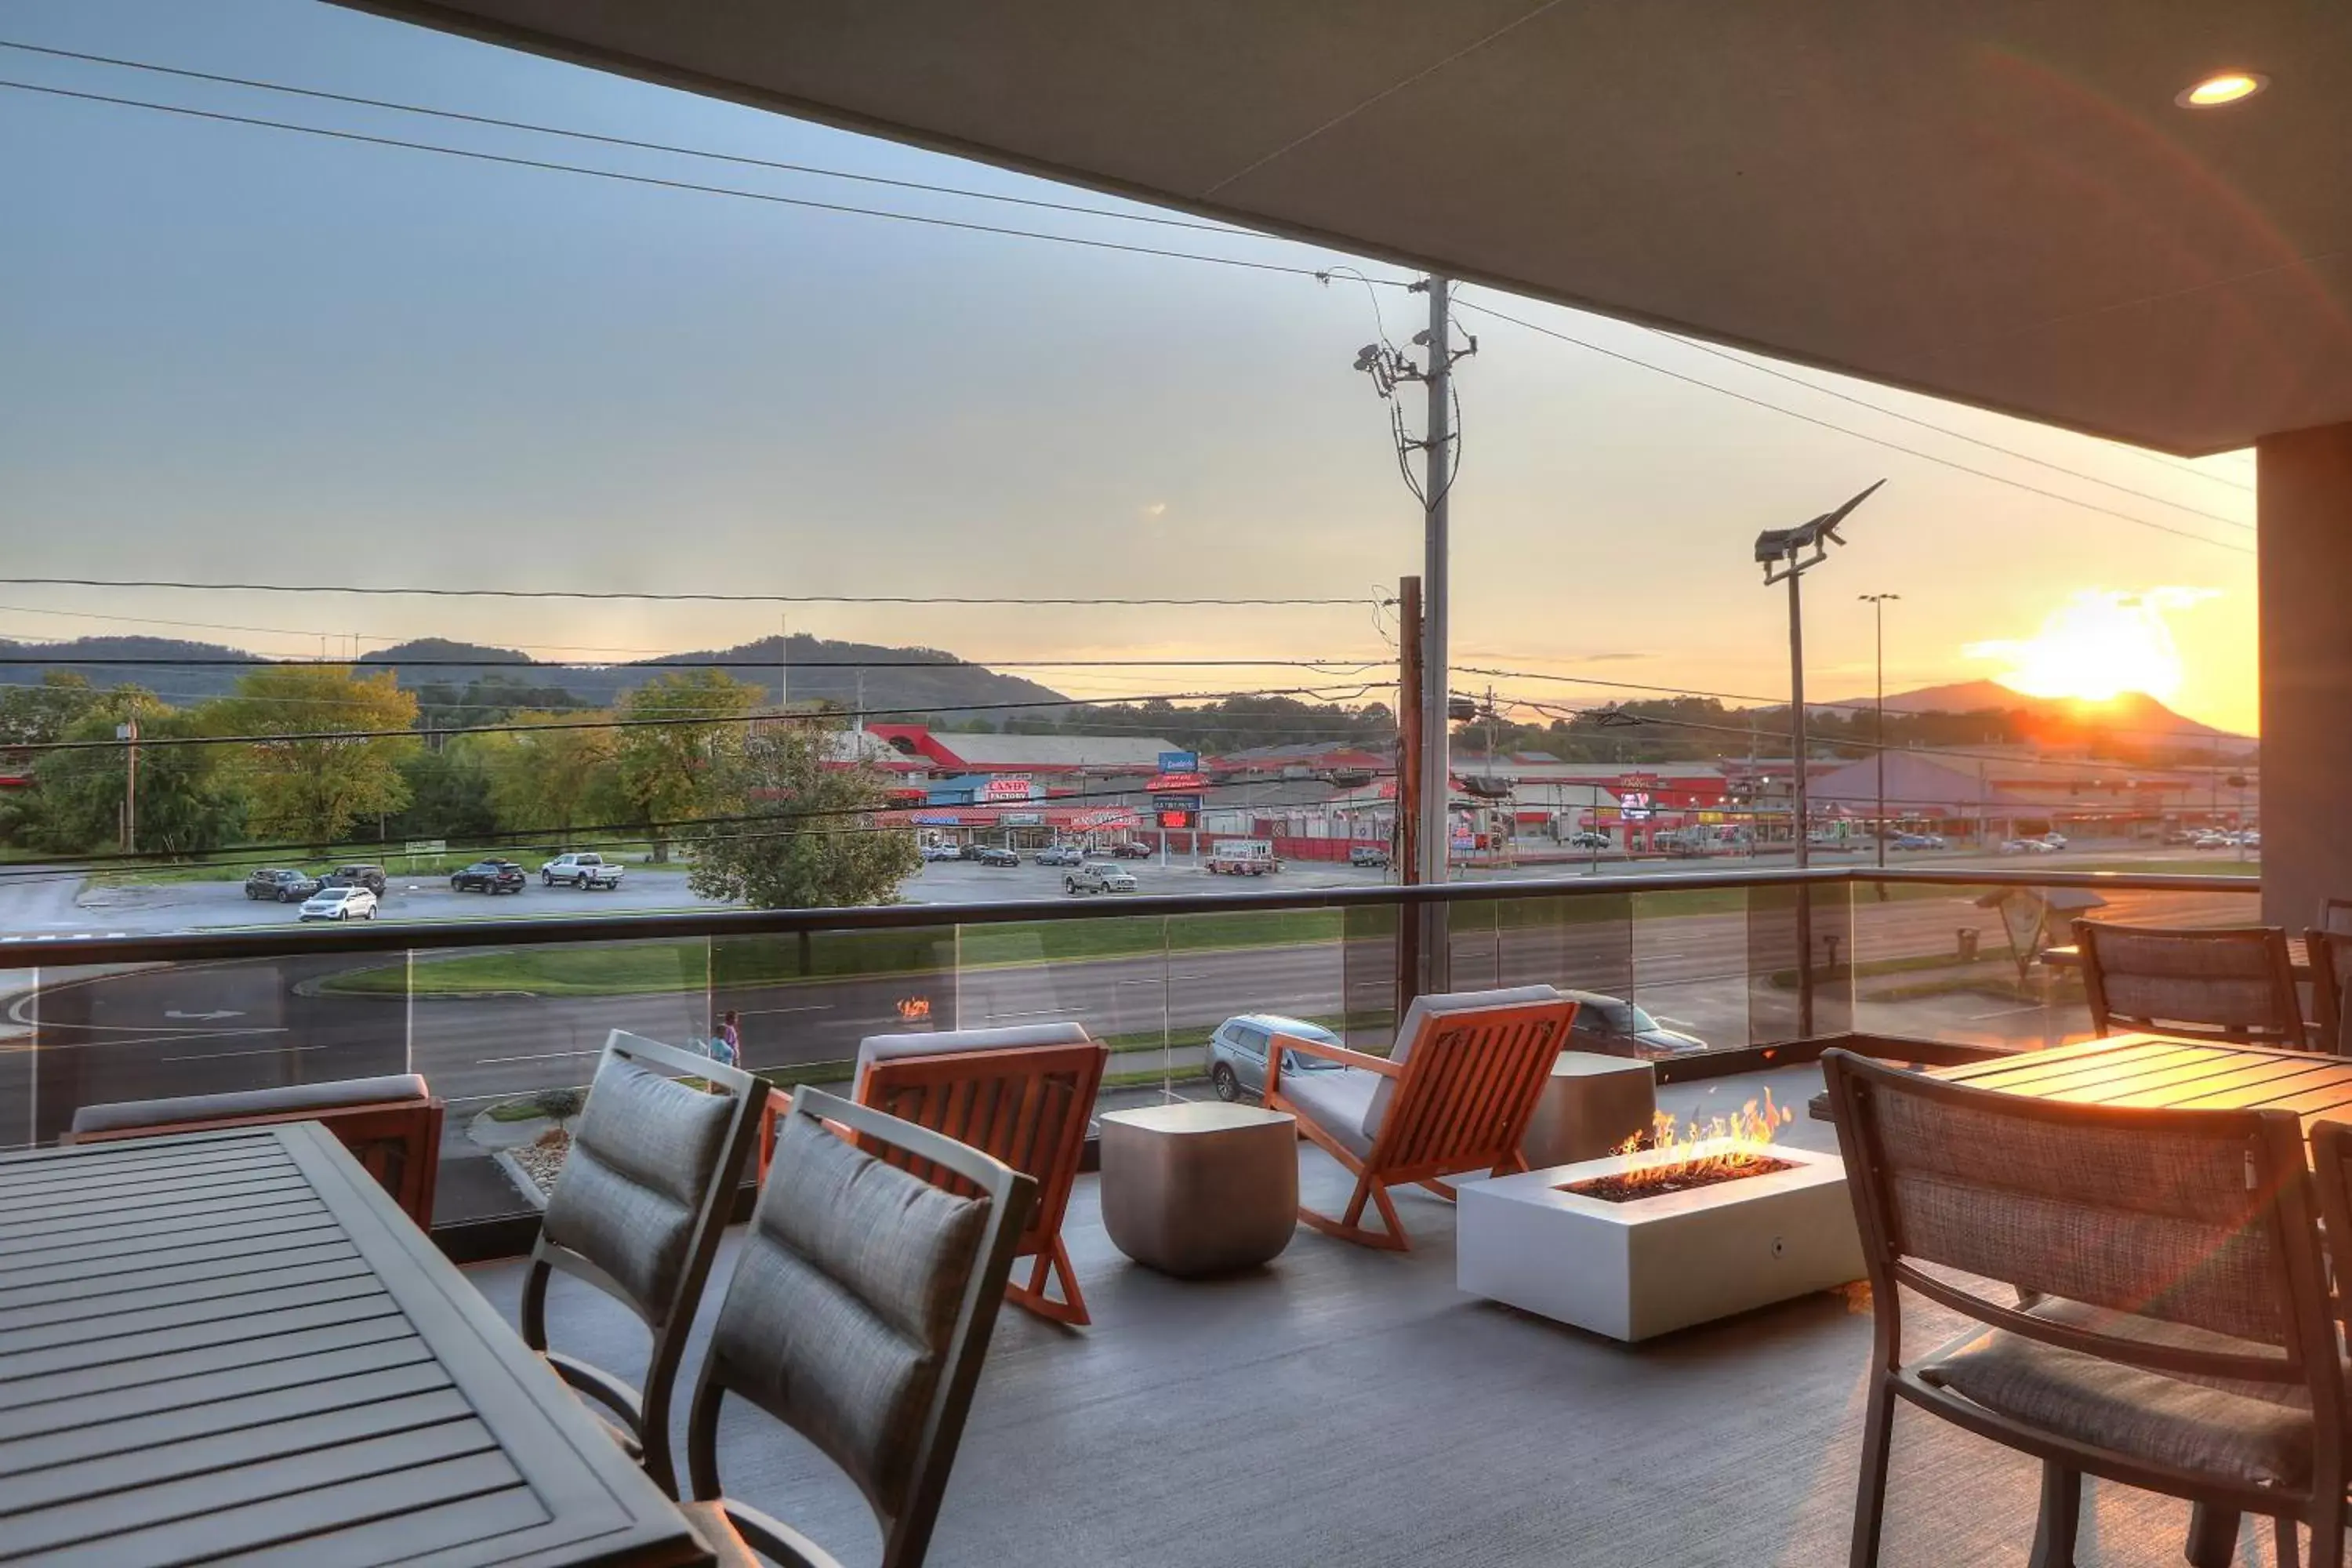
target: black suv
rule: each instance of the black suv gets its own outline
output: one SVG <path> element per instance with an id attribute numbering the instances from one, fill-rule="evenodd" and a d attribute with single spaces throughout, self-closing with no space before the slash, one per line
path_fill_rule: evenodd
<path id="1" fill-rule="evenodd" d="M 338 867 L 324 877 L 320 885 L 325 888 L 348 887 L 362 887 L 381 897 L 386 889 L 386 875 L 383 866 L 372 864 L 352 864 Z"/>
<path id="2" fill-rule="evenodd" d="M 321 882 L 297 869 L 262 868 L 251 872 L 244 885 L 244 893 L 248 900 L 285 902 L 300 902 L 319 890 Z"/>
<path id="3" fill-rule="evenodd" d="M 449 878 L 452 891 L 477 891 L 492 895 L 509 892 L 519 894 L 524 891 L 528 879 L 522 867 L 511 861 L 498 859 L 483 859 L 460 869 Z"/>
<path id="4" fill-rule="evenodd" d="M 978 854 L 974 858 L 982 866 L 1004 868 L 1021 866 L 1021 858 L 1017 852 L 1008 847 L 988 846 L 980 847 Z"/>

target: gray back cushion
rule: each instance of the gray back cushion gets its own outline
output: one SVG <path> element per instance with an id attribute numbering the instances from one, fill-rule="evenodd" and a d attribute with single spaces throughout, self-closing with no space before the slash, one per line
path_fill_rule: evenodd
<path id="1" fill-rule="evenodd" d="M 910 1032 L 867 1037 L 861 1040 L 856 1063 L 853 1098 L 860 1098 L 868 1070 L 875 1061 L 889 1058 L 1000 1048 L 1087 1043 L 1090 1037 L 1083 1026 L 1076 1023 L 1056 1023 L 937 1032 Z"/>
<path id="2" fill-rule="evenodd" d="M 732 1372 L 728 1384 L 796 1429 L 840 1465 L 887 1517 L 903 1509 L 914 1458 L 983 1234 L 988 1200 L 957 1196 L 865 1153 L 803 1115 L 785 1117 L 768 1178 L 713 1332 L 712 1350 Z"/>
<path id="3" fill-rule="evenodd" d="M 579 1253 L 607 1273 L 658 1321 L 666 1314 L 684 1268 L 696 1215 L 715 1176 L 736 1100 L 688 1088 L 625 1058 L 608 1057 L 597 1074 L 543 1220 L 547 1239 Z"/>
<path id="4" fill-rule="evenodd" d="M 215 1120 L 270 1115 L 295 1117 L 303 1112 L 382 1103 L 423 1101 L 430 1099 L 426 1080 L 418 1074 L 399 1075 L 280 1086 L 264 1089 L 85 1106 L 75 1111 L 71 1130 L 79 1133 Z"/>
<path id="5" fill-rule="evenodd" d="M 1424 994 L 1414 999 L 1400 1026 L 1390 1059 L 1402 1066 L 1424 1037 L 1433 1032 L 1434 1026 L 1482 1009 L 1565 1001 L 1559 991 L 1547 984 L 1480 992 Z M 1361 1129 L 1367 1143 L 1378 1137 L 1396 1092 L 1398 1079 L 1383 1076 L 1371 1098 Z"/>

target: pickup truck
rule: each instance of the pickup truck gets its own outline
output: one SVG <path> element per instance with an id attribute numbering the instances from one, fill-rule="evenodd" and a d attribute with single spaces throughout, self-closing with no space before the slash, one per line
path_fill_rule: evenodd
<path id="1" fill-rule="evenodd" d="M 539 871 L 544 887 L 566 884 L 579 889 L 617 889 L 621 884 L 625 868 L 618 863 L 607 861 L 597 853 L 565 853 L 541 866 Z"/>
<path id="2" fill-rule="evenodd" d="M 1134 892 L 1139 885 L 1133 874 L 1114 863 L 1107 860 L 1081 861 L 1076 868 L 1065 878 L 1066 891 L 1070 895 Z"/>

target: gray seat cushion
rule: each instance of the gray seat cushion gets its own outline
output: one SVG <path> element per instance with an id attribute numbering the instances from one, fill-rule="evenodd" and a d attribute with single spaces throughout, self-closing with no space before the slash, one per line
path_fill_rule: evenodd
<path id="1" fill-rule="evenodd" d="M 1378 1089 L 1391 1080 L 1365 1068 L 1349 1067 L 1334 1071 L 1283 1072 L 1279 1079 L 1279 1093 L 1300 1112 L 1360 1160 L 1369 1156 L 1372 1141 L 1362 1130 Z"/>
<path id="2" fill-rule="evenodd" d="M 688 1088 L 625 1058 L 611 1058 L 600 1068 L 544 1216 L 543 1230 L 548 1240 L 582 1255 L 614 1279 L 657 1323 L 667 1312 L 684 1268 L 696 1215 L 715 1175 L 736 1100 Z"/>
<path id="3" fill-rule="evenodd" d="M 1076 1023 L 1055 1023 L 938 1032 L 913 1032 L 871 1036 L 861 1040 L 856 1061 L 853 1098 L 861 1098 L 866 1077 L 874 1061 L 890 1058 L 1001 1048 L 1087 1043 L 1090 1038 L 1083 1026 Z"/>
<path id="4" fill-rule="evenodd" d="M 381 1103 L 423 1101 L 430 1099 L 427 1082 L 420 1074 L 397 1075 L 283 1086 L 263 1089 L 84 1106 L 75 1111 L 71 1130 L 78 1134 L 189 1122 L 262 1116 L 295 1117 L 303 1112 Z"/>
<path id="5" fill-rule="evenodd" d="M 713 1331 L 711 1353 L 723 1358 L 733 1387 L 805 1436 L 848 1473 L 887 1515 L 901 1510 L 908 1473 L 986 1223 L 986 1200 L 958 1196 L 866 1154 L 802 1115 L 786 1117 L 767 1180 Z"/>
<path id="6" fill-rule="evenodd" d="M 1475 1013 L 1482 1009 L 1566 1001 L 1560 993 L 1548 984 L 1480 992 L 1426 994 L 1414 999 L 1400 1026 L 1390 1059 L 1402 1065 L 1429 1031 L 1424 1026 L 1456 1015 Z M 1368 1141 L 1378 1137 L 1396 1091 L 1396 1079 L 1384 1078 L 1365 1113 L 1361 1129 Z"/>
<path id="7" fill-rule="evenodd" d="M 1992 1329 L 1916 1365 L 1920 1379 L 1985 1407 L 2054 1434 L 2151 1461 L 2258 1485 L 2297 1488 L 2310 1479 L 2314 1427 L 2301 1385 L 2192 1380 L 2168 1376 Z M 2102 1332 L 2187 1349 L 2249 1356 L 2277 1356 L 2277 1349 L 2187 1327 L 2055 1300 L 2035 1309 L 2037 1314 Z"/>

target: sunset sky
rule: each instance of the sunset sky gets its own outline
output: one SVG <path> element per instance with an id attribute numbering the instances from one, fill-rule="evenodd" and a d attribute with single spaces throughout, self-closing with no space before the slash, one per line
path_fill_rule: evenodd
<path id="1" fill-rule="evenodd" d="M 1296 610 L 813 606 L 791 612 L 794 631 L 938 647 L 981 659 L 1155 656 L 1393 658 L 1370 603 L 1420 566 L 1421 510 L 1398 479 L 1384 407 L 1350 362 L 1381 328 L 1400 342 L 1423 323 L 1402 290 L 830 214 L 0 89 L 11 243 L 0 247 L 0 522 L 8 574 L 782 593 L 1352 597 L 1359 605 Z M 1810 694 L 1851 698 L 1871 686 L 1870 593 L 1887 592 L 1888 689 L 1996 676 L 2043 692 L 2148 688 L 2190 716 L 2242 731 L 2256 725 L 2252 462 L 2242 454 L 2189 463 L 1802 370 L 1740 363 L 1642 330 L 1471 288 L 1464 298 L 1654 369 L 1463 310 L 1481 351 L 1463 367 L 1464 464 L 1454 495 L 1456 662 L 1662 687 L 1785 696 L 1785 599 L 1761 586 L 1748 544 L 1885 479 L 1832 563 L 1807 578 Z M 295 0 L 17 0 L 0 19 L 1 38 L 884 176 L 1140 212 L 1087 194 Z M 0 587 L 0 636 L 150 629 L 298 655 L 433 633 L 583 657 L 715 646 L 773 632 L 777 612 L 751 605 L 549 604 Z M 0 50 L 0 79 L 751 190 L 1300 267 L 1349 259 L 1286 243 L 1039 211 L 467 126 Z M 1297 673 L 1050 671 L 1040 678 L 1085 697 L 1296 682 Z M 1615 689 L 1507 678 L 1506 694 L 1587 703 Z"/>

